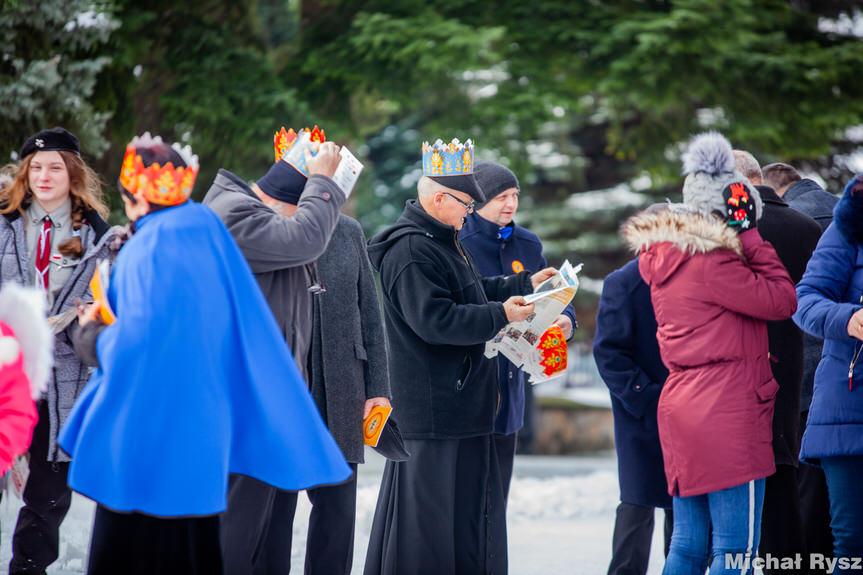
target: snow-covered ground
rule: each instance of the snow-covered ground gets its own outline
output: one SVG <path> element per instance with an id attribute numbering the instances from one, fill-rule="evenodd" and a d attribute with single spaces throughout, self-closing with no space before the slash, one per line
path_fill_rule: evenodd
<path id="1" fill-rule="evenodd" d="M 508 511 L 509 554 L 510 575 L 600 575 L 606 572 L 610 554 L 614 514 L 619 496 L 614 453 L 604 453 L 596 456 L 571 457 L 517 456 Z M 60 560 L 47 571 L 51 575 L 81 574 L 85 571 L 93 504 L 76 494 L 69 514 L 62 527 Z M 366 464 L 359 467 L 357 529 L 353 574 L 361 573 L 384 460 L 369 449 Z M 11 555 L 10 539 L 20 502 L 6 495 L 0 506 L 0 524 L 2 528 L 2 544 L 0 548 L 0 571 L 4 571 Z M 293 573 L 302 573 L 306 526 L 310 507 L 306 498 L 301 496 L 294 528 Z M 654 537 L 649 575 L 660 575 L 662 565 L 661 515 L 657 515 L 657 526 Z"/>

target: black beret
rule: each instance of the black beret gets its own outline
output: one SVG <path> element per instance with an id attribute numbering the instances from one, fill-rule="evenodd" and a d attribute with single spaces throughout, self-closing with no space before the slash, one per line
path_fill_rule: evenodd
<path id="1" fill-rule="evenodd" d="M 297 205 L 301 195 L 307 182 L 307 177 L 283 160 L 277 160 L 267 173 L 256 182 L 260 189 L 269 196 L 277 200 L 293 205 Z"/>
<path id="2" fill-rule="evenodd" d="M 473 173 L 470 174 L 442 176 L 426 176 L 445 187 L 468 194 L 478 203 L 485 202 L 485 197 Z"/>
<path id="3" fill-rule="evenodd" d="M 20 154 L 21 159 L 39 151 L 64 151 L 73 152 L 80 157 L 80 147 L 78 138 L 64 128 L 56 127 L 51 129 L 42 131 L 34 135 L 27 139 L 21 149 Z"/>

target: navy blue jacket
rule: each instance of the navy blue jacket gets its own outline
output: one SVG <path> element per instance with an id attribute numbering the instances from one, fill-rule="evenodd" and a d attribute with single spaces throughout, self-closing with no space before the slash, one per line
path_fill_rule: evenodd
<path id="1" fill-rule="evenodd" d="M 823 189 L 815 181 L 808 179 L 802 179 L 788 187 L 782 198 L 790 207 L 807 215 L 816 221 L 823 231 L 833 222 L 833 211 L 839 198 Z M 804 334 L 804 352 L 803 356 L 804 368 L 801 390 L 800 407 L 802 412 L 807 411 L 811 402 L 815 370 L 820 360 L 822 351 L 822 341 L 809 334 Z"/>
<path id="2" fill-rule="evenodd" d="M 863 198 L 853 198 L 846 192 L 834 209 L 834 220 L 824 233 L 797 288 L 798 306 L 794 319 L 802 329 L 824 340 L 823 355 L 815 374 L 814 390 L 806 428 L 802 441 L 800 459 L 815 464 L 822 457 L 845 455 L 863 455 L 863 365 L 856 365 L 849 383 L 849 369 L 852 359 L 863 346 L 862 342 L 848 335 L 847 326 L 850 317 L 863 306 Z"/>
<path id="3" fill-rule="evenodd" d="M 520 226 L 509 224 L 513 231 L 509 237 L 505 239 L 500 236 L 498 225 L 483 218 L 474 212 L 470 214 L 460 234 L 461 242 L 471 252 L 481 275 L 486 278 L 509 276 L 524 271 L 535 273 L 548 266 L 546 260 L 542 253 L 542 243 L 535 234 Z M 499 360 L 499 377 L 501 396 L 501 402 L 495 424 L 494 432 L 500 434 L 509 434 L 517 432 L 524 424 L 524 376 L 522 371 L 502 356 Z M 571 319 L 574 330 L 577 326 L 574 309 L 569 304 L 563 312 Z"/>
<path id="4" fill-rule="evenodd" d="M 662 387 L 669 373 L 661 359 L 656 335 L 657 325 L 651 300 L 649 288 L 642 279 L 635 259 L 607 276 L 604 283 L 597 314 L 593 353 L 599 372 L 610 391 L 614 421 L 621 498 L 623 502 L 645 506 L 670 508 L 672 501 L 668 493 L 657 423 L 657 406 Z"/>

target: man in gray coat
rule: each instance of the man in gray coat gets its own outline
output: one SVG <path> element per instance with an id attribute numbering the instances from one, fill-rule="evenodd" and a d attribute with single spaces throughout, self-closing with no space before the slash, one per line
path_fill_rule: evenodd
<path id="1" fill-rule="evenodd" d="M 331 178 L 339 162 L 338 145 L 322 143 L 315 158 L 307 156 L 308 178 L 284 160 L 278 160 L 264 176 L 250 186 L 228 171 L 220 170 L 203 203 L 211 207 L 220 217 L 238 244 L 255 275 L 305 379 L 309 382 L 309 352 L 311 347 L 314 293 L 321 290 L 313 262 L 323 254 L 336 225 L 346 195 Z M 290 521 L 297 496 L 244 476 L 231 476 L 227 508 L 220 524 L 225 575 L 248 575 L 254 573 L 288 572 L 289 567 L 273 570 L 261 565 L 261 560 L 269 554 L 282 558 L 285 542 L 267 536 L 270 528 Z M 295 214 L 288 218 L 285 210 L 291 201 L 296 204 Z"/>

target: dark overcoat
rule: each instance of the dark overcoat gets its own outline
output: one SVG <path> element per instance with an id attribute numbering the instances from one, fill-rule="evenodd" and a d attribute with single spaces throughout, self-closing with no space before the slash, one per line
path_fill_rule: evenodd
<path id="1" fill-rule="evenodd" d="M 657 325 L 650 297 L 650 290 L 639 275 L 637 258 L 608 275 L 605 280 L 597 314 L 593 353 L 602 378 L 610 390 L 615 433 L 621 501 L 643 506 L 670 508 L 672 500 L 668 493 L 657 423 L 657 403 L 668 372 L 661 359 L 656 336 Z"/>
<path id="2" fill-rule="evenodd" d="M 785 320 L 767 322 L 767 327 L 773 377 L 780 386 L 776 396 L 773 421 L 773 448 L 776 464 L 797 465 L 799 452 L 800 406 L 800 396 L 804 365 L 803 356 L 803 333 L 790 318 Z M 763 214 L 758 223 L 759 232 L 765 240 L 771 243 L 794 283 L 799 282 L 821 235 L 821 229 L 814 219 L 789 207 L 771 187 L 757 186 L 763 201 Z"/>
<path id="3" fill-rule="evenodd" d="M 814 219 L 821 228 L 822 232 L 833 222 L 833 210 L 839 198 L 823 189 L 815 181 L 808 179 L 802 179 L 788 187 L 782 198 L 790 207 L 807 215 Z M 808 333 L 804 333 L 804 368 L 801 393 L 801 412 L 808 411 L 812 397 L 814 377 L 816 369 L 821 358 L 823 344 L 822 340 Z"/>
<path id="4" fill-rule="evenodd" d="M 359 222 L 341 213 L 326 251 L 316 263 L 318 276 L 326 291 L 315 295 L 310 370 L 311 393 L 324 420 L 347 460 L 352 463 L 364 463 L 364 441 L 362 433 L 362 419 L 365 400 L 374 397 L 391 397 L 388 376 L 386 346 L 377 291 L 366 250 L 366 241 Z"/>

